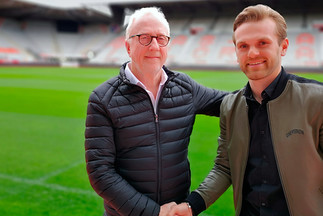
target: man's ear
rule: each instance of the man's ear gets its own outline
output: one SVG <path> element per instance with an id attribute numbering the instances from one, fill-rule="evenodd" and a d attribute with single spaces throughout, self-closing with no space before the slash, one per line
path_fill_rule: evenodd
<path id="1" fill-rule="evenodd" d="M 130 45 L 128 41 L 126 40 L 125 42 L 125 46 L 128 54 L 130 57 Z"/>
<path id="2" fill-rule="evenodd" d="M 289 44 L 289 42 L 288 38 L 285 38 L 282 42 L 281 47 L 282 45 L 282 49 L 281 56 L 285 56 L 286 55 Z"/>

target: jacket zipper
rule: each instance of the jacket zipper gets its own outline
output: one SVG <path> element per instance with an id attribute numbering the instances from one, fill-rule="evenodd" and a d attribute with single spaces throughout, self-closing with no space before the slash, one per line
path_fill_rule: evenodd
<path id="1" fill-rule="evenodd" d="M 148 97 L 150 101 L 151 106 L 154 113 L 154 119 L 156 127 L 156 135 L 157 153 L 157 197 L 156 202 L 160 204 L 161 194 L 160 190 L 161 186 L 161 166 L 162 162 L 161 158 L 160 141 L 159 123 L 159 119 L 158 112 L 159 102 L 162 97 L 162 92 L 163 92 L 165 87 L 169 81 L 170 79 L 170 77 L 169 76 L 163 87 L 161 90 L 161 94 L 156 105 L 156 114 L 154 108 L 154 107 L 150 98 L 150 97 L 146 91 L 141 87 L 137 85 L 127 82 L 128 84 L 139 87 L 140 88 L 145 92 Z"/>
<path id="2" fill-rule="evenodd" d="M 154 108 L 154 107 L 150 98 L 147 92 L 144 90 L 148 97 L 150 101 L 151 106 L 154 113 L 154 117 L 156 132 L 156 136 L 157 154 L 157 190 L 156 188 L 157 193 L 156 202 L 159 203 L 160 203 L 160 199 L 161 195 L 160 196 L 161 180 L 161 166 L 162 162 L 161 158 L 160 141 L 159 121 L 158 110 L 159 100 L 156 105 L 156 114 Z M 159 99 L 160 101 L 160 98 Z"/>
<path id="3" fill-rule="evenodd" d="M 160 138 L 159 119 L 158 111 L 159 109 L 159 104 L 160 100 L 162 97 L 162 93 L 167 82 L 167 80 L 163 87 L 161 90 L 161 94 L 156 104 L 156 114 L 154 111 L 155 117 L 154 115 L 155 120 L 156 130 L 156 135 L 157 153 L 157 175 L 157 203 L 160 203 L 161 197 L 161 182 L 162 173 L 161 175 L 162 159 L 161 153 Z M 152 108 L 154 109 L 152 102 Z"/>
<path id="4" fill-rule="evenodd" d="M 157 103 L 156 104 L 156 113 L 152 102 L 147 92 L 143 89 L 147 95 L 151 105 L 152 109 L 154 113 L 154 117 L 156 132 L 156 136 L 157 154 L 157 187 L 156 191 L 157 193 L 156 202 L 159 203 L 160 203 L 161 195 L 161 179 L 161 169 L 162 163 L 161 156 L 160 137 L 159 124 L 158 107 L 160 98 L 159 98 Z M 161 91 L 163 91 L 162 89 Z"/>
<path id="5" fill-rule="evenodd" d="M 267 111 L 269 127 L 272 143 L 274 151 L 274 154 L 276 162 L 277 167 L 283 190 L 286 200 L 286 202 L 290 215 L 294 215 L 293 214 L 289 205 L 289 199 L 288 195 L 285 190 L 285 187 L 281 172 L 280 166 L 279 165 L 275 146 L 272 133 L 271 130 L 271 125 L 270 110 L 269 101 L 267 104 Z"/>
<path id="6" fill-rule="evenodd" d="M 248 124 L 248 130 L 249 134 L 248 135 L 249 139 L 247 141 L 248 145 L 247 150 L 247 154 L 244 161 L 243 160 L 244 164 L 244 168 L 243 173 L 244 173 L 242 177 L 241 187 L 242 189 L 243 190 L 244 178 L 247 165 L 249 155 L 250 141 L 250 127 L 248 122 L 247 126 Z M 242 202 L 243 198 L 242 195 L 243 191 L 242 190 L 241 193 L 241 204 L 237 212 L 235 213 L 239 213 L 235 215 L 240 215 L 242 207 Z M 247 104 L 246 105 L 246 114 L 248 117 L 249 108 Z"/>
<path id="7" fill-rule="evenodd" d="M 156 131 L 156 135 L 157 153 L 157 198 L 156 202 L 158 203 L 160 202 L 161 194 L 160 196 L 161 180 L 161 164 L 162 164 L 161 160 L 161 156 L 160 139 L 159 125 L 158 118 L 158 114 L 155 114 L 155 119 Z"/>
<path id="8" fill-rule="evenodd" d="M 156 202 L 159 203 L 160 203 L 161 197 L 161 187 L 162 171 L 161 173 L 162 167 L 162 159 L 160 142 L 160 138 L 159 121 L 159 117 L 158 113 L 159 107 L 159 103 L 161 99 L 163 96 L 163 92 L 165 88 L 165 87 L 170 80 L 170 78 L 169 76 L 163 87 L 161 90 L 161 93 L 156 104 L 156 112 L 154 117 L 155 119 L 156 131 L 156 135 L 157 153 L 158 160 L 157 171 L 157 198 Z M 154 111 L 154 108 L 152 102 L 151 103 L 152 107 Z"/>

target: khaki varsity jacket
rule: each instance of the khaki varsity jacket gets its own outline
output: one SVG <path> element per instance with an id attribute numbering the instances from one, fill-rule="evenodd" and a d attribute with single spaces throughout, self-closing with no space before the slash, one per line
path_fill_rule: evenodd
<path id="1" fill-rule="evenodd" d="M 289 210 L 291 216 L 323 216 L 323 84 L 283 72 L 283 76 L 287 79 L 285 88 L 281 95 L 267 104 L 272 140 L 278 168 Z M 244 94 L 244 88 L 237 93 L 226 96 L 221 105 L 221 118 L 220 122 L 221 132 L 219 139 L 218 155 L 215 160 L 215 165 L 205 180 L 196 191 L 204 199 L 206 207 L 208 207 L 219 198 L 224 191 L 232 184 L 234 196 L 234 203 L 236 211 L 236 216 L 240 214 L 242 202 L 242 190 L 244 175 L 248 157 L 250 137 L 248 114 L 248 108 Z"/>

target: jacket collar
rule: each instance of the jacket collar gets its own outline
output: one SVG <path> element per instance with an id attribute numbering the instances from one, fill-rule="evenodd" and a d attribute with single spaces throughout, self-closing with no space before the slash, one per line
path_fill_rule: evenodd
<path id="1" fill-rule="evenodd" d="M 129 83 L 130 83 L 129 79 L 127 79 L 125 71 L 126 65 L 131 61 L 128 61 L 124 63 L 120 68 L 120 73 L 119 75 L 124 82 Z M 163 69 L 166 73 L 168 77 L 167 81 L 166 82 L 174 77 L 175 77 L 175 73 L 167 68 L 166 66 L 163 66 Z"/>
<path id="2" fill-rule="evenodd" d="M 282 93 L 285 88 L 289 77 L 286 71 L 285 71 L 283 67 L 281 67 L 281 71 L 279 74 L 269 86 L 262 92 L 262 96 L 264 99 L 267 98 L 267 100 L 272 100 L 278 97 Z M 244 93 L 243 94 L 247 99 L 254 100 L 249 82 L 248 82 L 244 89 Z"/>

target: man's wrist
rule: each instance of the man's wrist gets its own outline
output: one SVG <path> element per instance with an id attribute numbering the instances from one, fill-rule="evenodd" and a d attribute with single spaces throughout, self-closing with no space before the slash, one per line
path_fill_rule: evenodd
<path id="1" fill-rule="evenodd" d="M 199 193 L 198 193 L 194 191 L 187 197 L 188 198 L 184 201 L 187 202 L 190 204 L 192 211 L 192 215 L 195 216 L 199 214 L 206 209 L 206 206 L 204 200 Z"/>
<path id="2" fill-rule="evenodd" d="M 193 213 L 192 208 L 189 202 L 185 202 L 187 205 L 188 209 L 192 216 L 193 216 Z"/>

